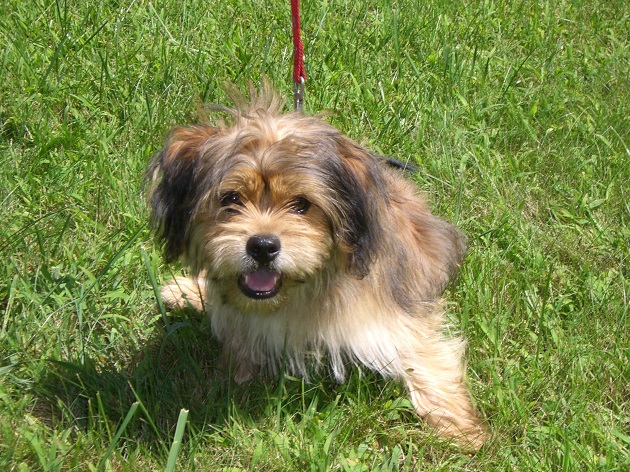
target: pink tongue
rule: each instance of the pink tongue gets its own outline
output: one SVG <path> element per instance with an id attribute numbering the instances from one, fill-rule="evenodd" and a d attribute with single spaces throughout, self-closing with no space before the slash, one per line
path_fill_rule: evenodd
<path id="1" fill-rule="evenodd" d="M 267 292 L 274 289 L 278 278 L 278 274 L 261 269 L 256 271 L 244 274 L 245 278 L 245 285 L 250 289 L 257 292 Z"/>

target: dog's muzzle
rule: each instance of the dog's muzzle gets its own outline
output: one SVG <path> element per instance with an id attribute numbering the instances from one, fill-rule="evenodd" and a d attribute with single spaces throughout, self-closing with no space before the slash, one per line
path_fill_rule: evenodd
<path id="1" fill-rule="evenodd" d="M 256 299 L 264 299 L 271 298 L 279 293 L 282 285 L 282 275 L 268 267 L 280 252 L 281 246 L 280 239 L 273 235 L 256 235 L 249 238 L 246 244 L 246 251 L 249 256 L 259 264 L 259 268 L 253 271 L 243 273 L 238 282 L 240 290 L 248 297 Z"/>

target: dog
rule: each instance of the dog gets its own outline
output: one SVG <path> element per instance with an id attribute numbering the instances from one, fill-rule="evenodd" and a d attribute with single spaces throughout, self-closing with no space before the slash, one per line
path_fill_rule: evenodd
<path id="1" fill-rule="evenodd" d="M 220 109 L 228 115 L 228 122 L 206 123 L 172 129 L 166 143 L 146 169 L 151 186 L 152 227 L 165 252 L 166 262 L 181 260 L 192 276 L 178 277 L 162 289 L 162 300 L 171 308 L 191 307 L 208 313 L 213 334 L 222 345 L 236 382 L 242 383 L 259 374 L 277 375 L 282 368 L 306 378 L 314 369 L 328 364 L 332 376 L 342 383 L 349 365 L 360 365 L 406 384 L 415 412 L 444 437 L 468 448 L 479 449 L 487 434 L 465 387 L 463 356 L 466 343 L 459 337 L 447 336 L 442 291 L 457 272 L 466 251 L 466 236 L 453 226 L 432 214 L 424 198 L 391 162 L 372 153 L 317 116 L 282 112 L 282 101 L 271 92 L 254 93 L 250 104 Z"/>

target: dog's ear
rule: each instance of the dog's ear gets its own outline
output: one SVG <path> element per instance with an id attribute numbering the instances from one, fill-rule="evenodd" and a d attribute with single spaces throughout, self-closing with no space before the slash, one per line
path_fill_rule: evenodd
<path id="1" fill-rule="evenodd" d="M 466 253 L 467 237 L 453 225 L 431 214 L 420 197 L 410 198 L 417 192 L 412 184 L 402 180 L 395 189 L 390 189 L 391 178 L 382 158 L 372 155 L 342 135 L 337 140 L 337 150 L 342 162 L 342 168 L 336 171 L 338 179 L 334 186 L 337 190 L 339 200 L 346 202 L 346 207 L 342 209 L 340 246 L 349 250 L 349 271 L 361 278 L 368 274 L 371 264 L 382 247 L 391 243 L 383 238 L 398 242 L 402 246 L 396 249 L 400 258 L 400 267 L 407 267 L 404 274 L 400 274 L 400 280 L 415 276 L 413 293 L 423 298 L 434 298 L 443 292 L 451 278 L 455 276 Z M 411 227 L 394 229 L 383 221 L 391 219 L 384 215 L 396 215 L 409 223 Z M 398 233 L 388 234 L 386 228 L 393 232 L 397 229 Z"/>
<path id="2" fill-rule="evenodd" d="M 344 136 L 339 136 L 337 140 L 337 154 L 341 160 L 330 160 L 340 165 L 332 174 L 334 179 L 333 186 L 336 194 L 335 198 L 340 206 L 339 210 L 340 218 L 332 223 L 340 247 L 348 253 L 348 271 L 361 279 L 369 273 L 370 267 L 382 244 L 383 231 L 379 215 L 384 209 L 388 191 L 382 170 L 377 159 Z"/>
<path id="3" fill-rule="evenodd" d="M 198 196 L 199 184 L 196 170 L 199 166 L 204 147 L 209 140 L 218 133 L 218 129 L 207 125 L 175 128 L 170 133 L 165 146 L 156 156 L 147 169 L 146 177 L 152 181 L 152 190 L 150 195 L 152 211 L 152 227 L 158 239 L 164 246 L 166 262 L 170 262 L 180 257 L 184 251 L 189 234 L 190 221 Z"/>

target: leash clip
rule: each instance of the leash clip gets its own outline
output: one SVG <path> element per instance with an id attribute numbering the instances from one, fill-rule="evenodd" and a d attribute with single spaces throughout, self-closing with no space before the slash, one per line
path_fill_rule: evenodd
<path id="1" fill-rule="evenodd" d="M 300 82 L 294 82 L 294 105 L 295 111 L 300 112 L 298 113 L 303 113 L 304 97 L 305 99 L 304 88 L 304 78 L 300 76 Z"/>

